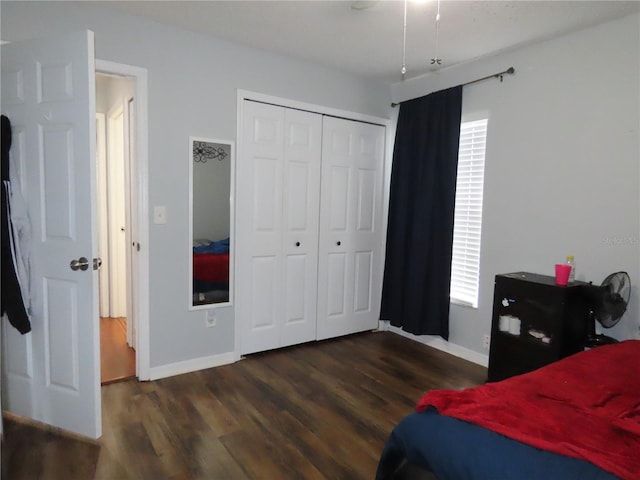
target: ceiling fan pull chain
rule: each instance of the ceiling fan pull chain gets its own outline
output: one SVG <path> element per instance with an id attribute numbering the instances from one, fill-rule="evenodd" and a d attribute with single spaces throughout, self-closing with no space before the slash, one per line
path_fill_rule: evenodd
<path id="1" fill-rule="evenodd" d="M 435 57 L 430 60 L 430 65 L 442 65 L 442 59 L 440 59 L 438 54 L 439 52 L 439 32 L 441 16 L 440 13 L 440 0 L 438 0 L 437 5 L 437 11 L 435 25 Z"/>
<path id="2" fill-rule="evenodd" d="M 404 80 L 407 71 L 406 66 L 406 33 L 407 25 L 406 27 L 407 11 L 407 4 L 408 0 L 404 0 L 404 10 L 403 33 L 403 55 L 401 73 L 402 80 Z"/>

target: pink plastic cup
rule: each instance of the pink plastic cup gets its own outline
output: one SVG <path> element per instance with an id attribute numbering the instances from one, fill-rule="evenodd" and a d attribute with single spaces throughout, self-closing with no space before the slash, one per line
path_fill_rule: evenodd
<path id="1" fill-rule="evenodd" d="M 567 264 L 555 264 L 555 281 L 557 285 L 562 286 L 567 286 L 569 277 L 572 266 Z"/>

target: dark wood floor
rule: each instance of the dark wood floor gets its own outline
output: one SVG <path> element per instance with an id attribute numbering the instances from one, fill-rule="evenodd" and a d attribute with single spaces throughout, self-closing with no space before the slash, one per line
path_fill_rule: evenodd
<path id="1" fill-rule="evenodd" d="M 254 355 L 234 364 L 150 382 L 126 381 L 103 386 L 103 436 L 96 445 L 38 429 L 14 420 L 6 420 L 2 463 L 4 478 L 11 479 L 189 479 L 372 479 L 382 447 L 393 426 L 407 414 L 425 391 L 434 388 L 462 388 L 481 384 L 486 379 L 486 369 L 391 333 L 361 334 Z"/>
<path id="2" fill-rule="evenodd" d="M 126 338 L 126 319 L 122 318 L 100 318 L 101 367 L 101 382 L 103 385 L 111 382 L 118 381 L 128 378 L 135 377 L 136 373 L 135 360 L 135 352 L 132 348 L 128 346 Z"/>

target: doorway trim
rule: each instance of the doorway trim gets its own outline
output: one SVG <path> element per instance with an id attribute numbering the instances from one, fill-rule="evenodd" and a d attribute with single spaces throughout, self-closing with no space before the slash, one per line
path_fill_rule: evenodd
<path id="1" fill-rule="evenodd" d="M 138 233 L 138 239 L 134 239 L 139 246 L 138 254 L 130 267 L 137 270 L 137 285 L 133 286 L 137 298 L 134 304 L 137 308 L 136 316 L 137 324 L 135 340 L 136 362 L 136 374 L 139 380 L 150 380 L 150 336 L 149 319 L 150 303 L 149 280 L 149 222 L 148 185 L 149 181 L 148 148 L 148 74 L 147 69 L 140 67 L 103 60 L 95 59 L 95 73 L 112 74 L 135 78 L 135 91 L 134 98 L 136 113 L 135 119 L 136 141 L 135 145 L 136 153 L 135 178 L 134 180 L 137 210 L 134 214 Z"/>

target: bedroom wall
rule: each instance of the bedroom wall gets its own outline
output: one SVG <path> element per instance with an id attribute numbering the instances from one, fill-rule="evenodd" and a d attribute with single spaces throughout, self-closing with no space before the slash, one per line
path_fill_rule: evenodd
<path id="1" fill-rule="evenodd" d="M 489 117 L 482 238 L 479 308 L 474 309 L 452 305 L 450 347 L 477 359 L 488 353 L 482 346 L 482 336 L 490 331 L 494 275 L 523 270 L 552 276 L 554 263 L 562 262 L 567 254 L 575 254 L 577 279 L 600 284 L 607 274 L 620 270 L 629 272 L 633 287 L 629 310 L 618 325 L 606 332 L 619 339 L 639 337 L 640 233 L 640 133 L 640 14 L 622 19 L 547 41 L 391 86 L 394 102 L 412 98 L 514 67 L 517 74 L 505 77 L 503 83 L 491 80 L 465 87 L 463 93 L 463 119 L 484 114 Z"/>
<path id="2" fill-rule="evenodd" d="M 390 94 L 388 85 L 368 82 L 353 76 L 181 30 L 108 10 L 83 2 L 17 2 L 1 1 L 2 39 L 12 41 L 47 36 L 82 29 L 95 31 L 96 58 L 142 67 L 148 70 L 149 100 L 149 206 L 162 205 L 167 206 L 167 225 L 150 225 L 150 363 L 152 368 L 232 352 L 234 348 L 233 308 L 219 309 L 216 328 L 205 328 L 205 311 L 188 311 L 188 265 L 190 250 L 188 243 L 188 136 L 236 139 L 236 91 L 240 89 L 386 118 L 389 113 Z"/>

